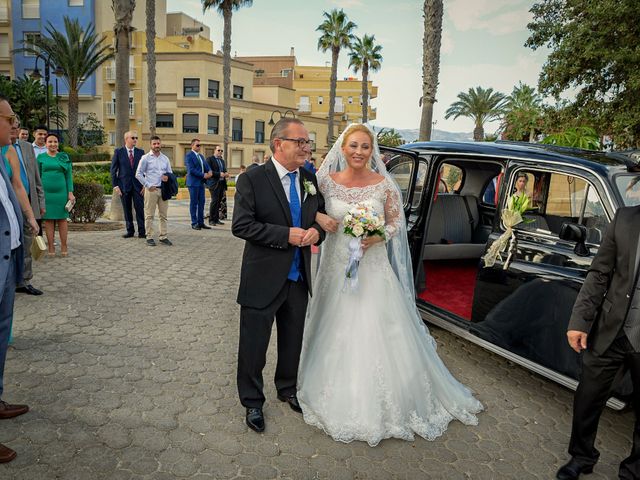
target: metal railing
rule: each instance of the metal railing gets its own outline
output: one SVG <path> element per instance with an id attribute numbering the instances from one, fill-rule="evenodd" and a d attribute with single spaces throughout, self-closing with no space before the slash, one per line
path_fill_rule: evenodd
<path id="1" fill-rule="evenodd" d="M 114 102 L 108 102 L 104 105 L 106 105 L 106 112 L 108 117 L 115 117 L 116 113 L 116 106 Z M 129 116 L 132 117 L 135 115 L 135 104 L 130 102 L 129 105 Z"/>
<path id="2" fill-rule="evenodd" d="M 111 82 L 115 82 L 117 75 L 115 66 L 106 66 L 105 69 L 105 77 L 107 81 Z M 135 69 L 133 66 L 129 66 L 129 82 L 135 82 Z"/>
<path id="3" fill-rule="evenodd" d="M 334 108 L 334 113 L 343 113 L 344 111 L 344 104 L 336 104 Z"/>
<path id="4" fill-rule="evenodd" d="M 311 112 L 311 104 L 309 103 L 299 103 L 297 106 L 298 111 L 306 113 Z"/>
<path id="5" fill-rule="evenodd" d="M 8 23 L 9 21 L 9 9 L 5 2 L 8 0 L 0 0 L 0 2 L 4 4 L 0 6 L 0 23 Z"/>

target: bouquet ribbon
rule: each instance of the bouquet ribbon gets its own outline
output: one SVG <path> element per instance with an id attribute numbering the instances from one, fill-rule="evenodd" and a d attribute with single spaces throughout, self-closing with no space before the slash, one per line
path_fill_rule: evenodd
<path id="1" fill-rule="evenodd" d="M 502 269 L 507 270 L 510 264 L 516 237 L 513 227 L 522 222 L 523 219 L 520 213 L 509 209 L 502 210 L 501 218 L 506 228 L 504 233 L 493 243 L 483 258 L 486 267 L 492 267 L 496 261 L 501 259 L 501 253 L 503 253 L 509 244 L 509 253 Z"/>
<path id="2" fill-rule="evenodd" d="M 349 257 L 345 271 L 345 280 L 343 290 L 349 289 L 351 291 L 355 291 L 358 286 L 358 272 L 359 262 L 363 255 L 363 252 L 360 238 L 351 238 L 348 245 Z"/>

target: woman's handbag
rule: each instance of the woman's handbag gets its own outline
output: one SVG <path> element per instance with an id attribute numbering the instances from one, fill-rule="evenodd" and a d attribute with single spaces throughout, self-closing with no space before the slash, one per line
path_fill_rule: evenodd
<path id="1" fill-rule="evenodd" d="M 71 211 L 75 205 L 75 200 L 68 200 L 68 201 L 65 205 L 65 207 L 64 207 L 67 212 L 71 212 Z"/>
<path id="2" fill-rule="evenodd" d="M 33 240 L 31 244 L 31 255 L 34 260 L 39 260 L 44 254 L 47 249 L 45 239 L 41 236 L 38 235 L 33 237 Z"/>

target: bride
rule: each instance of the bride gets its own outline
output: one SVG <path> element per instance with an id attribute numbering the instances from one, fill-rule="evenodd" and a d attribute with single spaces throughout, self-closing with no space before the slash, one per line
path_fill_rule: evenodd
<path id="1" fill-rule="evenodd" d="M 366 125 L 352 124 L 340 137 L 330 151 L 317 174 L 319 188 L 325 199 L 327 215 L 318 214 L 318 221 L 328 234 L 324 243 L 312 298 L 307 313 L 298 379 L 298 398 L 306 422 L 322 429 L 336 440 L 344 442 L 359 440 L 374 446 L 384 439 L 392 437 L 413 441 L 415 433 L 430 441 L 442 435 L 453 418 L 470 425 L 478 424 L 475 414 L 484 408 L 470 391 L 453 377 L 437 355 L 435 342 L 424 325 L 416 308 L 413 278 L 400 191 L 385 169 L 374 135 Z M 349 259 L 349 242 L 353 237 L 343 233 L 342 220 L 349 210 L 365 202 L 372 206 L 380 217 L 384 214 L 385 236 L 366 237 L 361 243 L 364 254 L 359 262 L 357 287 L 351 288 L 345 280 L 345 269 Z"/>

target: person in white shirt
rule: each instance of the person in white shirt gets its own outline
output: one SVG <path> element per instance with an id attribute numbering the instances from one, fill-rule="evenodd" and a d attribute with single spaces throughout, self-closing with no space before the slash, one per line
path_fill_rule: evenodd
<path id="1" fill-rule="evenodd" d="M 154 237 L 153 225 L 156 208 L 159 214 L 159 242 L 166 245 L 172 245 L 172 243 L 167 237 L 167 226 L 168 200 L 162 200 L 161 187 L 162 182 L 168 181 L 167 173 L 173 173 L 171 167 L 168 157 L 161 152 L 161 139 L 157 136 L 152 136 L 150 140 L 151 142 L 151 150 L 141 158 L 136 173 L 136 179 L 144 186 L 144 204 L 146 240 L 148 246 L 157 246 Z"/>
<path id="2" fill-rule="evenodd" d="M 36 158 L 41 154 L 47 152 L 47 148 L 45 142 L 48 132 L 47 127 L 43 126 L 37 126 L 34 131 L 34 141 L 32 145 L 34 149 L 34 151 Z"/>

